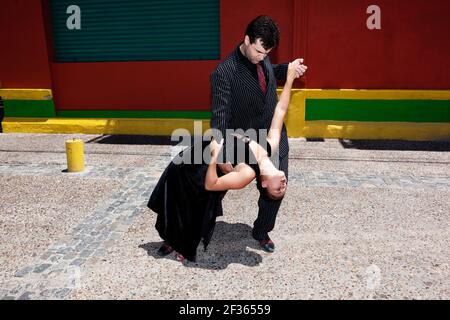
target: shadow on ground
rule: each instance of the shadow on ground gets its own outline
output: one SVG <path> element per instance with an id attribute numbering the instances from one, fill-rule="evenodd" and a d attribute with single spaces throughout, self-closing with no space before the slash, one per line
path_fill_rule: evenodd
<path id="1" fill-rule="evenodd" d="M 392 140 L 353 140 L 339 139 L 339 141 L 344 148 L 352 149 L 373 150 L 381 150 L 404 151 L 450 151 L 450 141 L 414 141 Z"/>
<path id="2" fill-rule="evenodd" d="M 192 145 L 196 141 L 202 141 L 203 137 L 201 136 L 183 136 L 173 137 L 174 141 L 172 141 L 172 136 L 163 136 L 141 135 L 103 135 L 85 142 L 91 144 L 107 144 L 130 145 L 168 145 L 175 146 L 179 145 L 184 146 L 188 146 Z"/>
<path id="3" fill-rule="evenodd" d="M 109 144 L 139 145 L 177 145 L 179 141 L 171 141 L 171 136 L 161 136 L 139 135 L 102 135 L 102 136 L 92 139 L 85 143 Z"/>
<path id="4" fill-rule="evenodd" d="M 187 267 L 215 270 L 222 270 L 227 268 L 231 264 L 241 264 L 245 266 L 252 267 L 258 266 L 262 261 L 262 257 L 260 254 L 247 250 L 248 247 L 255 249 L 259 249 L 258 243 L 252 238 L 251 233 L 252 228 L 248 225 L 240 223 L 232 224 L 220 221 L 216 225 L 213 237 L 206 251 L 203 250 L 203 245 L 201 242 L 197 250 L 197 258 L 196 262 L 191 262 L 186 260 L 182 263 Z M 175 259 L 175 254 L 173 253 L 165 257 L 160 257 L 157 253 L 158 248 L 161 246 L 162 242 L 151 242 L 138 246 L 147 251 L 148 255 L 158 259 Z"/>

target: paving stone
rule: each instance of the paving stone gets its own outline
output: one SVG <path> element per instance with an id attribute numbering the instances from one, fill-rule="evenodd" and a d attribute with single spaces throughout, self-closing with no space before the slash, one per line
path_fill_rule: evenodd
<path id="1" fill-rule="evenodd" d="M 26 267 L 22 269 L 15 273 L 15 277 L 22 277 L 28 274 L 33 271 L 34 267 L 30 266 Z"/>
<path id="2" fill-rule="evenodd" d="M 87 258 L 94 252 L 91 250 L 85 250 L 81 252 L 79 256 L 81 257 L 79 258 Z"/>
<path id="3" fill-rule="evenodd" d="M 69 294 L 71 290 L 68 288 L 62 288 L 62 289 L 55 291 L 54 296 L 57 298 L 63 299 L 64 298 Z"/>
<path id="4" fill-rule="evenodd" d="M 19 295 L 18 300 L 31 300 L 33 295 L 33 292 L 27 292 L 23 293 L 20 297 Z"/>
<path id="5" fill-rule="evenodd" d="M 75 253 L 71 252 L 73 253 L 69 253 L 65 255 L 64 255 L 63 259 L 66 260 L 73 260 L 76 256 L 77 258 L 77 253 Z"/>
<path id="6" fill-rule="evenodd" d="M 36 273 L 40 273 L 44 271 L 50 267 L 51 265 L 52 264 L 44 263 L 46 264 L 42 264 L 36 267 L 33 272 Z"/>

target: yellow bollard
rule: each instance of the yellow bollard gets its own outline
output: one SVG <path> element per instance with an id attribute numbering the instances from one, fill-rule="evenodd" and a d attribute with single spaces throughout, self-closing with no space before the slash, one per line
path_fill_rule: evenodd
<path id="1" fill-rule="evenodd" d="M 84 161 L 83 142 L 81 139 L 77 139 L 73 138 L 72 140 L 67 140 L 66 143 L 66 149 L 68 169 L 68 172 L 79 172 L 84 170 Z"/>

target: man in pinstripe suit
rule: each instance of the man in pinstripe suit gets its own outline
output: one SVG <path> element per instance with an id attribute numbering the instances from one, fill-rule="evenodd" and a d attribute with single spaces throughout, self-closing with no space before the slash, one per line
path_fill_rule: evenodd
<path id="1" fill-rule="evenodd" d="M 219 129 L 226 141 L 227 137 L 226 129 L 241 129 L 245 131 L 253 128 L 258 135 L 260 129 L 269 129 L 278 98 L 276 91 L 276 79 L 286 81 L 287 64 L 272 65 L 267 54 L 272 50 L 277 47 L 279 42 L 279 32 L 277 24 L 268 16 L 259 16 L 249 23 L 245 33 L 244 40 L 225 60 L 218 65 L 211 75 L 210 82 L 211 86 L 212 108 L 211 128 Z M 253 228 L 252 235 L 254 239 L 258 240 L 262 249 L 267 252 L 274 252 L 275 246 L 268 234 L 274 227 L 277 214 L 282 200 L 271 200 L 261 194 L 258 202 L 259 212 Z M 289 148 L 286 130 L 284 125 L 278 152 L 278 159 L 279 169 L 285 172 L 286 178 L 288 178 L 288 156 Z M 226 162 L 218 166 L 225 173 L 232 171 L 232 165 Z M 302 76 L 307 69 L 301 64 L 304 60 L 300 59 L 300 63 L 297 72 Z M 223 151 L 226 160 L 227 159 L 226 142 Z M 257 135 L 258 141 L 263 145 L 262 136 Z M 257 188 L 261 191 L 259 184 Z"/>

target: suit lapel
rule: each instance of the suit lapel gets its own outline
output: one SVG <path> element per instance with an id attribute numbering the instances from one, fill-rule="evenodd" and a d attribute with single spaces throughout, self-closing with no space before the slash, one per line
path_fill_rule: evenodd
<path id="1" fill-rule="evenodd" d="M 251 92 L 249 93 L 258 97 L 263 100 L 264 100 L 264 96 L 259 86 L 259 84 L 251 73 L 247 68 L 241 61 L 238 55 L 237 51 L 236 50 L 234 57 L 235 62 L 237 66 L 236 70 L 237 70 L 236 78 Z M 239 50 L 239 47 L 236 49 Z"/>

